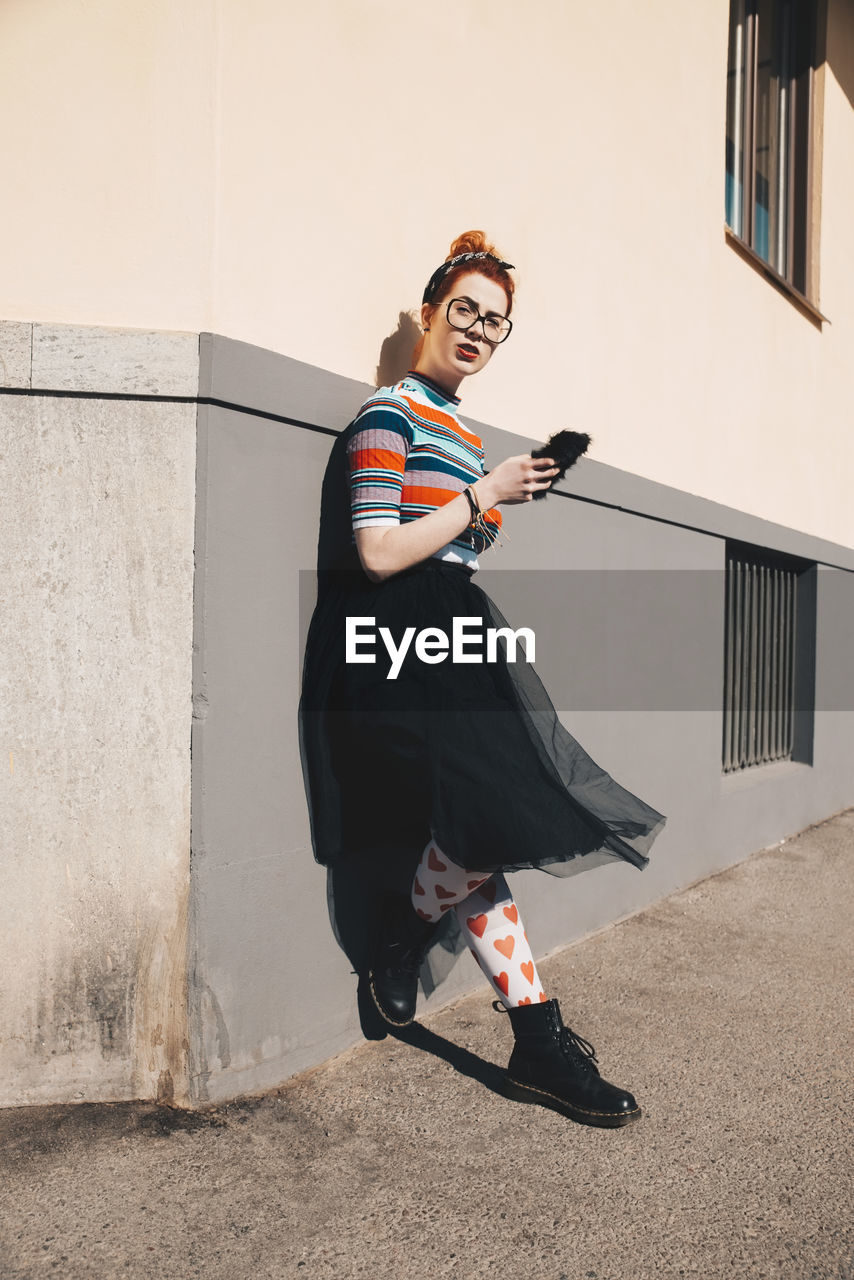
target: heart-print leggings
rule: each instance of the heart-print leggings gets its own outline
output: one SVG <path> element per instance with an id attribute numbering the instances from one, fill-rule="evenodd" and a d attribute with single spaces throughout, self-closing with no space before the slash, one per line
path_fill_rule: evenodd
<path id="1" fill-rule="evenodd" d="M 518 909 L 505 878 L 500 872 L 487 875 L 462 869 L 443 854 L 435 841 L 431 839 L 424 850 L 413 881 L 412 902 L 419 915 L 426 920 L 438 920 L 443 913 L 453 908 L 465 937 L 476 960 L 502 1002 L 508 1008 L 546 999 Z"/>

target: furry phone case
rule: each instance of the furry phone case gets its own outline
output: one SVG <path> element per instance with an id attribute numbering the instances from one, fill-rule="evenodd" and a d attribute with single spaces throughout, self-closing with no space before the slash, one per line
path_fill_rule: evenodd
<path id="1" fill-rule="evenodd" d="M 581 433 L 570 430 L 562 430 L 550 436 L 544 446 L 531 450 L 531 456 L 536 458 L 551 457 L 560 469 L 557 475 L 553 478 L 552 485 L 564 477 L 567 470 L 575 464 L 580 456 L 585 453 L 591 442 L 591 437 L 586 433 Z M 549 490 L 543 490 L 534 494 L 534 499 L 544 498 Z"/>

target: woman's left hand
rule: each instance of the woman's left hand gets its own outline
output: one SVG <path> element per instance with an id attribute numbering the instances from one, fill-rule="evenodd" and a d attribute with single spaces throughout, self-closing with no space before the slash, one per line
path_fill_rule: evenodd
<path id="1" fill-rule="evenodd" d="M 530 501 L 535 493 L 547 491 L 559 469 L 551 458 L 534 458 L 529 454 L 510 456 L 500 463 L 472 486 L 483 510 L 503 503 L 518 504 Z"/>

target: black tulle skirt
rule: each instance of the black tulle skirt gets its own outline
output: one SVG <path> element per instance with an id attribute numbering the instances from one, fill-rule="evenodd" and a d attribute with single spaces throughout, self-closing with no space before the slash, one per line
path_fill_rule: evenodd
<path id="1" fill-rule="evenodd" d="M 562 723 L 533 667 L 524 660 L 509 661 L 500 641 L 493 663 L 424 662 L 411 645 L 396 679 L 388 679 L 390 663 L 378 629 L 386 626 L 398 644 L 406 627 L 437 628 L 451 638 L 454 617 L 481 620 L 467 627 L 473 634 L 510 625 L 466 569 L 433 559 L 376 585 L 358 568 L 320 574 L 318 599 L 308 632 L 299 715 L 301 749 L 315 858 L 330 868 L 346 859 L 399 858 L 414 865 L 430 837 L 457 864 L 472 871 L 510 871 L 533 866 L 561 876 L 617 859 L 643 869 L 653 841 L 666 818 L 620 785 L 592 760 Z M 346 617 L 374 618 L 360 630 L 376 635 L 375 664 L 346 662 Z"/>

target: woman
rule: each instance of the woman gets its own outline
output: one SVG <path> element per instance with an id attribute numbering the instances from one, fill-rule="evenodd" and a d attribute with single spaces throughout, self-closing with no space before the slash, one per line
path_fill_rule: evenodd
<path id="1" fill-rule="evenodd" d="M 591 1045 L 562 1024 L 557 1000 L 546 997 L 519 913 L 503 873 L 531 866 L 561 875 L 618 858 L 641 868 L 664 818 L 600 770 L 563 726 L 531 666 L 509 660 L 499 644 L 473 655 L 478 633 L 508 626 L 495 605 L 472 581 L 481 554 L 497 539 L 503 505 L 522 504 L 547 491 L 558 470 L 552 459 L 513 455 L 484 473 L 482 443 L 458 420 L 459 386 L 486 366 L 512 331 L 513 278 L 481 231 L 461 235 L 425 287 L 421 315 L 423 330 L 409 375 L 368 399 L 336 445 L 345 463 L 346 490 L 326 487 L 327 516 L 346 520 L 346 537 L 336 551 L 322 529 L 318 601 L 309 631 L 300 712 L 301 741 L 315 855 L 325 865 L 379 866 L 383 857 L 406 865 L 409 896 L 387 898 L 367 974 L 369 994 L 386 1023 L 403 1028 L 414 1020 L 419 968 L 446 915 L 454 914 L 461 934 L 510 1017 L 516 1043 L 503 1085 L 508 1097 L 549 1106 L 583 1123 L 606 1127 L 624 1126 L 642 1114 L 633 1096 L 601 1078 Z M 458 628 L 470 642 L 454 648 Z"/>

